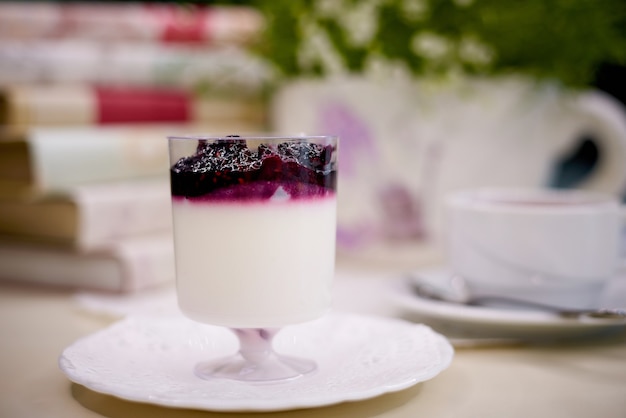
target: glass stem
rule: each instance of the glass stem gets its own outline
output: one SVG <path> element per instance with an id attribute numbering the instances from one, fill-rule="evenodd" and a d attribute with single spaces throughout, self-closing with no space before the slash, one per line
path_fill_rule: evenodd
<path id="1" fill-rule="evenodd" d="M 268 358 L 273 352 L 272 341 L 279 329 L 251 328 L 237 328 L 231 330 L 235 333 L 239 340 L 240 346 L 239 352 L 243 358 L 253 363 L 259 364 Z"/>

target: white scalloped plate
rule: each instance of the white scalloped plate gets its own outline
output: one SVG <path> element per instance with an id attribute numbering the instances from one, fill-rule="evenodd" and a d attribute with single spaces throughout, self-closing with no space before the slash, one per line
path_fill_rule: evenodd
<path id="1" fill-rule="evenodd" d="M 551 313 L 532 310 L 518 310 L 489 307 L 466 306 L 447 302 L 428 300 L 415 295 L 411 287 L 411 279 L 403 279 L 390 283 L 388 288 L 392 300 L 396 305 L 412 315 L 416 321 L 422 322 L 431 326 L 454 340 L 458 338 L 507 338 L 525 340 L 561 340 L 593 337 L 608 336 L 626 330 L 626 321 L 599 319 L 580 320 L 563 318 Z M 435 283 L 445 283 L 450 273 L 446 267 L 438 267 L 415 272 L 424 280 L 429 280 Z M 620 305 L 607 300 L 604 306 L 611 307 Z M 617 292 L 619 287 L 614 286 Z"/>
<path id="2" fill-rule="evenodd" d="M 230 331 L 224 328 L 196 323 L 183 317 L 129 317 L 77 341 L 64 350 L 59 360 L 60 367 L 69 379 L 92 390 L 128 400 L 164 406 L 219 411 L 272 411 L 325 406 L 342 402 L 361 400 L 404 389 L 432 378 L 448 367 L 453 357 L 453 348 L 446 339 L 426 326 L 388 318 L 335 313 L 315 321 L 284 328 L 275 336 L 275 349 L 281 353 L 314 359 L 318 365 L 317 372 L 290 382 L 274 384 L 254 384 L 223 380 L 201 380 L 194 375 L 193 368 L 197 362 L 233 353 L 237 348 L 237 341 Z"/>

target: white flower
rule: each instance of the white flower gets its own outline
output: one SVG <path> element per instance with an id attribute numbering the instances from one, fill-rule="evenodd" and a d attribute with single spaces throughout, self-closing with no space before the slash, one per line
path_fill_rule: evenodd
<path id="1" fill-rule="evenodd" d="M 371 53 L 366 59 L 364 66 L 364 74 L 371 79 L 380 80 L 396 80 L 403 79 L 407 80 L 411 79 L 411 72 L 406 63 L 399 60 L 392 60 L 378 53 Z"/>
<path id="2" fill-rule="evenodd" d="M 345 73 L 346 69 L 345 64 L 342 57 L 335 48 L 326 31 L 314 23 L 301 20 L 300 25 L 303 36 L 303 40 L 298 51 L 298 63 L 300 67 L 309 70 L 315 67 L 316 63 L 320 65 L 323 73 L 329 75 Z"/>
<path id="3" fill-rule="evenodd" d="M 427 59 L 436 60 L 440 60 L 448 56 L 451 50 L 451 42 L 445 38 L 432 32 L 422 32 L 415 35 L 411 40 L 411 49 L 416 55 L 421 56 Z"/>
<path id="4" fill-rule="evenodd" d="M 484 43 L 472 37 L 464 36 L 461 40 L 458 49 L 460 58 L 467 63 L 484 65 L 492 62 L 494 57 L 494 53 L 490 47 Z"/>
<path id="5" fill-rule="evenodd" d="M 408 21 L 412 21 L 423 20 L 428 16 L 429 6 L 426 0 L 402 0 L 400 6 L 400 10 L 403 15 Z"/>
<path id="6" fill-rule="evenodd" d="M 364 0 L 355 4 L 350 10 L 346 10 L 339 22 L 343 24 L 348 41 L 354 46 L 359 47 L 365 47 L 373 40 L 378 28 L 378 9 L 382 3 L 381 0 Z"/>
<path id="7" fill-rule="evenodd" d="M 314 5 L 315 10 L 319 16 L 328 17 L 340 17 L 344 12 L 346 8 L 344 0 L 317 0 Z"/>

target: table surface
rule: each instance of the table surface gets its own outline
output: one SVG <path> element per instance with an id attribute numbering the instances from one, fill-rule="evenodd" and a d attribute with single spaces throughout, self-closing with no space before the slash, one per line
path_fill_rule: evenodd
<path id="1" fill-rule="evenodd" d="M 264 414 L 265 417 L 501 417 L 585 417 L 626 418 L 626 337 L 620 335 L 608 340 L 580 342 L 575 344 L 546 345 L 487 346 L 457 349 L 451 366 L 435 378 L 402 391 L 359 402 L 350 402 L 327 407 Z M 115 320 L 111 317 L 80 309 L 72 292 L 9 284 L 0 284 L 0 389 L 0 417 L 153 417 L 230 417 L 259 415 L 251 413 L 239 414 L 173 409 L 125 401 L 71 383 L 58 368 L 57 361 L 62 350 L 78 338 L 105 327 Z M 338 280 L 336 303 L 345 310 L 395 316 L 394 310 L 385 300 L 371 293 L 356 291 L 366 282 L 353 278 Z"/>

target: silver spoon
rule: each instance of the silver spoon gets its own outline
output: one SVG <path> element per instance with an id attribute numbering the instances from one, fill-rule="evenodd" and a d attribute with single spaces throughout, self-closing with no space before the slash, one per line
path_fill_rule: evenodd
<path id="1" fill-rule="evenodd" d="M 458 276 L 452 276 L 449 283 L 450 289 L 445 291 L 430 284 L 425 280 L 410 274 L 409 278 L 414 292 L 421 298 L 469 306 L 487 306 L 495 303 L 521 307 L 532 308 L 553 313 L 563 318 L 580 319 L 585 318 L 626 320 L 626 309 L 622 308 L 573 309 L 559 307 L 541 303 L 502 296 L 490 295 L 471 295 L 464 280 Z"/>

